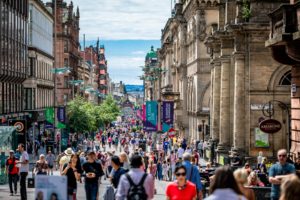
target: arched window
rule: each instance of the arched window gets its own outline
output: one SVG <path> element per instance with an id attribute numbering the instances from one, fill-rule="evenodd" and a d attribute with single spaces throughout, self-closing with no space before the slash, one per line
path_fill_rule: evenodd
<path id="1" fill-rule="evenodd" d="M 291 71 L 289 71 L 285 73 L 281 78 L 279 82 L 279 85 L 284 86 L 290 86 L 291 84 Z"/>

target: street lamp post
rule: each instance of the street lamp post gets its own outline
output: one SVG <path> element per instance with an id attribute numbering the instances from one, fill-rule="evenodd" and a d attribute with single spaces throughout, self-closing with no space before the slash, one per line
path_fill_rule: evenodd
<path id="1" fill-rule="evenodd" d="M 204 143 L 205 133 L 204 131 L 206 130 L 204 130 L 205 128 L 205 120 L 202 120 L 202 139 Z"/>

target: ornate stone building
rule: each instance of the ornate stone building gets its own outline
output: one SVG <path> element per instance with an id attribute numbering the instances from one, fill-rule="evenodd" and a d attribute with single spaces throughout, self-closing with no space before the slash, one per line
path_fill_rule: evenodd
<path id="1" fill-rule="evenodd" d="M 160 67 L 164 70 L 161 80 L 162 100 L 171 100 L 175 101 L 175 128 L 180 134 L 191 140 L 202 140 L 208 132 L 206 127 L 209 125 L 211 84 L 210 79 L 210 55 L 204 43 L 206 37 L 209 32 L 211 26 L 217 23 L 218 9 L 217 2 L 209 1 L 187 0 L 181 0 L 175 5 L 174 14 L 168 21 L 165 27 L 162 31 L 162 39 L 161 37 L 162 46 L 159 52 Z"/>
<path id="2" fill-rule="evenodd" d="M 289 4 L 284 4 L 279 7 L 275 10 L 269 15 L 271 19 L 270 36 L 269 40 L 266 42 L 266 46 L 270 47 L 274 60 L 282 64 L 292 66 L 292 76 L 291 99 L 291 130 L 289 140 L 289 147 L 290 153 L 295 160 L 297 156 L 300 159 L 300 137 L 299 133 L 300 121 L 300 105 L 299 101 L 300 95 L 300 89 L 299 91 L 300 83 L 299 79 L 300 69 L 300 47 L 299 43 L 300 39 L 300 31 L 299 27 L 300 21 L 296 14 L 300 12 L 300 1 L 291 0 Z"/>
<path id="3" fill-rule="evenodd" d="M 57 100 L 57 106 L 65 106 L 68 101 L 73 98 L 75 90 L 73 90 L 70 81 L 74 80 L 78 80 L 78 70 L 80 58 L 79 43 L 79 32 L 80 28 L 79 25 L 80 15 L 78 6 L 75 13 L 73 4 L 72 0 L 69 5 L 63 0 L 55 0 L 57 1 L 48 2 L 46 5 L 49 10 L 52 14 L 56 14 L 56 26 L 54 27 L 56 32 L 55 51 L 55 62 L 56 68 L 69 67 L 71 72 L 69 74 L 57 75 L 56 78 L 57 90 L 56 94 Z M 56 2 L 56 6 L 55 8 L 54 2 Z M 56 12 L 53 11 L 56 7 Z"/>
<path id="4" fill-rule="evenodd" d="M 270 50 L 265 47 L 265 41 L 268 37 L 269 33 L 269 20 L 267 14 L 284 1 L 276 1 L 276 3 L 269 1 L 223 1 L 221 0 L 218 5 L 219 15 L 218 24 L 211 27 L 211 31 L 206 40 L 206 44 L 211 54 L 211 80 L 212 84 L 211 103 L 211 131 L 210 135 L 212 140 L 217 146 L 217 161 L 224 165 L 228 160 L 229 151 L 233 150 L 238 152 L 242 155 L 257 156 L 259 151 L 263 151 L 265 156 L 275 156 L 278 149 L 287 147 L 287 141 L 289 130 L 289 121 L 288 110 L 283 109 L 282 104 L 275 103 L 279 101 L 287 105 L 290 101 L 290 67 L 276 62 L 272 59 Z M 260 121 L 267 118 L 262 112 L 262 108 L 269 108 L 275 111 L 272 117 L 282 123 L 282 128 L 279 132 L 272 134 L 265 134 L 260 132 L 258 128 Z M 258 141 L 264 141 L 263 147 Z"/>

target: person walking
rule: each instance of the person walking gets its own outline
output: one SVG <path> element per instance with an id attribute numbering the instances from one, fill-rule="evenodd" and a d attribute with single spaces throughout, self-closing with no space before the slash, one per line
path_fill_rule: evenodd
<path id="1" fill-rule="evenodd" d="M 10 192 L 10 196 L 13 196 L 13 193 L 17 194 L 17 190 L 18 174 L 19 171 L 17 167 L 16 168 L 17 160 L 14 155 L 14 151 L 12 150 L 9 151 L 9 156 L 6 161 L 6 171 L 8 175 L 9 185 Z M 13 192 L 13 188 L 14 190 L 14 193 Z M 14 185 L 14 188 L 13 187 Z"/>
<path id="2" fill-rule="evenodd" d="M 195 184 L 197 189 L 197 193 L 198 199 L 202 200 L 202 185 L 200 179 L 200 174 L 197 166 L 192 164 L 191 162 L 191 158 L 192 158 L 190 153 L 184 153 L 183 156 L 183 166 L 185 166 L 186 170 L 186 174 L 187 180 L 188 180 Z"/>
<path id="3" fill-rule="evenodd" d="M 48 165 L 45 159 L 45 155 L 43 154 L 42 153 L 39 157 L 39 159 L 36 163 L 35 167 L 34 172 L 36 175 L 47 175 L 48 167 Z"/>
<path id="4" fill-rule="evenodd" d="M 27 200 L 26 182 L 26 178 L 28 174 L 29 170 L 29 156 L 27 152 L 25 150 L 25 145 L 21 143 L 18 145 L 18 149 L 21 154 L 20 159 L 17 164 L 21 167 L 19 167 L 20 179 L 20 186 L 21 200 Z"/>
<path id="5" fill-rule="evenodd" d="M 68 191 L 68 200 L 76 200 L 77 185 L 77 181 L 80 181 L 80 174 L 77 169 L 77 164 L 79 159 L 77 155 L 72 153 L 70 161 L 67 165 L 67 163 L 63 166 L 63 170 L 61 174 L 67 176 L 68 184 L 67 183 Z"/>
<path id="6" fill-rule="evenodd" d="M 96 162 L 96 156 L 95 152 L 91 151 L 89 152 L 88 153 L 88 158 L 87 162 L 83 164 L 83 170 L 85 171 L 86 175 L 85 179 L 85 183 L 86 199 L 89 200 L 95 200 L 98 198 L 97 197 L 99 186 L 98 182 L 100 177 L 104 175 L 104 173 L 102 167 L 100 163 Z"/>
<path id="7" fill-rule="evenodd" d="M 53 175 L 53 168 L 55 164 L 55 155 L 50 151 L 48 151 L 48 154 L 46 156 L 46 160 L 48 164 L 48 175 L 51 175 L 49 174 Z"/>
<path id="8" fill-rule="evenodd" d="M 129 172 L 121 176 L 121 177 L 117 190 L 116 196 L 116 200 L 123 200 L 127 199 L 134 200 L 138 200 L 142 199 L 144 200 L 148 199 L 153 199 L 154 195 L 154 179 L 152 175 L 150 174 L 145 173 L 143 168 L 144 166 L 142 157 L 139 155 L 133 155 L 131 158 L 131 168 Z"/>
<path id="9" fill-rule="evenodd" d="M 295 168 L 293 164 L 287 163 L 287 151 L 284 149 L 279 149 L 277 155 L 278 161 L 279 162 L 271 166 L 271 167 L 269 170 L 269 181 L 272 185 L 271 192 L 271 199 L 274 200 L 278 200 L 280 196 L 280 185 L 282 181 L 287 175 L 295 173 Z"/>
<path id="10" fill-rule="evenodd" d="M 122 175 L 126 173 L 126 170 L 122 167 L 121 166 L 121 162 L 119 157 L 117 156 L 112 156 L 111 161 L 111 163 L 113 168 L 110 176 L 111 178 L 111 182 L 114 188 L 117 189 L 121 176 Z"/>
<path id="11" fill-rule="evenodd" d="M 176 180 L 168 185 L 166 189 L 166 192 L 167 200 L 196 200 L 197 198 L 197 192 L 196 185 L 191 182 L 187 180 L 186 175 L 186 168 L 182 165 L 178 165 L 177 167 L 176 165 L 175 172 Z"/>

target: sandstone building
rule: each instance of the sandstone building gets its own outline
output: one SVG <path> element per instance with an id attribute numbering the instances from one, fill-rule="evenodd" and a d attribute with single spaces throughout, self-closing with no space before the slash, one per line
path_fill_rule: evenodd
<path id="1" fill-rule="evenodd" d="M 269 22 L 268 13 L 286 1 L 252 1 L 220 0 L 216 1 L 180 0 L 175 6 L 174 14 L 168 21 L 162 32 L 162 46 L 159 52 L 159 64 L 163 71 L 160 79 L 162 100 L 170 100 L 175 102 L 175 127 L 178 133 L 191 141 L 204 139 L 210 144 L 206 151 L 206 157 L 221 164 L 229 163 L 229 155 L 231 151 L 237 151 L 242 156 L 256 157 L 259 151 L 263 151 L 265 156 L 271 157 L 276 155 L 277 149 L 289 147 L 289 121 L 291 73 L 291 67 L 274 61 L 269 49 L 264 46 L 269 34 Z M 262 120 L 267 119 L 270 112 L 272 113 L 272 118 L 278 120 L 282 126 L 281 130 L 273 134 L 267 134 L 260 131 L 259 124 Z"/>

